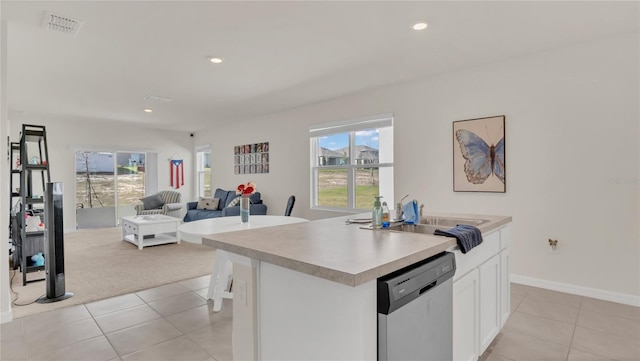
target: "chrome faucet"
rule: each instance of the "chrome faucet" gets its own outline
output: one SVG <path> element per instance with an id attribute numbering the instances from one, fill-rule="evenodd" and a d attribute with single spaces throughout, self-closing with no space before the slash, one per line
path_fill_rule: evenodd
<path id="1" fill-rule="evenodd" d="M 402 201 L 410 195 L 408 194 L 407 194 L 399 200 L 396 204 L 395 209 L 395 220 L 398 221 L 402 220 L 403 214 L 403 205 Z"/>

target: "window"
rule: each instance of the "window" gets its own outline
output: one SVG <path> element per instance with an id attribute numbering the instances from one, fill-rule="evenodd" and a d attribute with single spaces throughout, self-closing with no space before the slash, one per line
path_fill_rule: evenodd
<path id="1" fill-rule="evenodd" d="M 213 197 L 212 188 L 212 175 L 210 161 L 210 146 L 196 146 L 196 152 L 197 192 L 200 197 Z"/>
<path id="2" fill-rule="evenodd" d="M 393 204 L 393 119 L 391 114 L 380 116 L 315 126 L 310 129 L 311 157 L 311 203 L 313 208 L 355 211 L 369 210 L 373 206 L 374 196 L 381 195 L 389 204 Z"/>

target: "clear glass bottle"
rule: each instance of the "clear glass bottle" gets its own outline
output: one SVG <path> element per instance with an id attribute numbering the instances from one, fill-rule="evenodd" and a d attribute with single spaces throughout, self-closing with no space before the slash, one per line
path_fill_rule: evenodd
<path id="1" fill-rule="evenodd" d="M 383 202 L 382 203 L 382 209 L 381 224 L 382 228 L 388 228 L 390 224 L 390 211 L 386 202 L 387 201 Z"/>
<path id="2" fill-rule="evenodd" d="M 372 228 L 377 229 L 381 228 L 382 226 L 382 207 L 380 202 L 380 198 L 382 198 L 382 196 L 375 196 L 375 200 L 374 205 L 372 211 Z"/>

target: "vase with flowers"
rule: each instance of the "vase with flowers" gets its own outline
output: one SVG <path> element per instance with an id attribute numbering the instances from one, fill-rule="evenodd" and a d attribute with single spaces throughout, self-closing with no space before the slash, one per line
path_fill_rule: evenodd
<path id="1" fill-rule="evenodd" d="M 256 190 L 256 186 L 253 182 L 249 182 L 246 184 L 239 184 L 235 193 L 240 195 L 240 209 L 241 223 L 249 223 L 250 207 L 250 195 L 254 194 Z"/>

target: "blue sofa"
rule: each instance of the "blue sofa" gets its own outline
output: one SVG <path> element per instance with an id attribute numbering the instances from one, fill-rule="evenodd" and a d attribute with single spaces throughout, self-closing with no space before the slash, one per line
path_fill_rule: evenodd
<path id="1" fill-rule="evenodd" d="M 227 207 L 235 198 L 239 197 L 234 190 L 232 191 L 224 190 L 219 188 L 215 190 L 213 198 L 219 198 L 219 205 L 217 210 L 207 210 L 197 209 L 197 201 L 187 203 L 187 210 L 183 220 L 187 222 L 211 218 L 230 216 L 239 216 L 240 212 L 240 206 Z M 267 206 L 262 203 L 260 192 L 256 192 L 250 196 L 250 214 L 255 215 L 266 215 L 267 211 Z"/>

